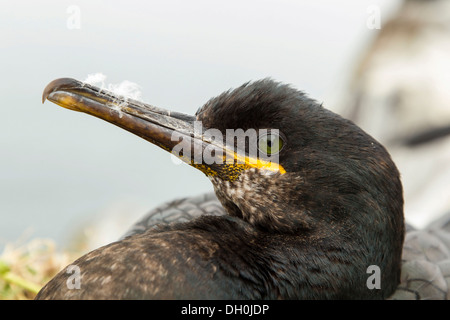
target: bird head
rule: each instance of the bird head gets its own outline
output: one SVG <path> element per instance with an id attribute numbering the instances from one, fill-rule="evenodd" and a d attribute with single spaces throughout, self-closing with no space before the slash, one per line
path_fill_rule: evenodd
<path id="1" fill-rule="evenodd" d="M 242 219 L 260 231 L 308 238 L 312 241 L 324 239 L 336 246 L 360 246 L 360 257 L 368 257 L 398 280 L 404 232 L 402 187 L 397 169 L 384 147 L 353 123 L 328 110 L 293 87 L 267 79 L 247 83 L 211 99 L 192 116 L 157 108 L 148 104 L 119 96 L 73 79 L 56 79 L 45 88 L 43 97 L 63 107 L 95 116 L 129 131 L 174 154 L 192 166 L 204 172 L 214 185 L 216 194 L 229 215 Z"/>

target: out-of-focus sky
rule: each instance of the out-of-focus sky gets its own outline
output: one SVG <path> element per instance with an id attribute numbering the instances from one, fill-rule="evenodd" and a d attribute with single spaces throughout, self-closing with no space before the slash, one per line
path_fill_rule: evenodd
<path id="1" fill-rule="evenodd" d="M 82 80 L 89 74 L 100 72 L 107 75 L 106 83 L 115 83 L 128 80 L 140 85 L 143 100 L 156 106 L 192 114 L 210 98 L 247 81 L 268 77 L 291 84 L 323 103 L 326 108 L 334 109 L 336 93 L 347 79 L 360 52 L 378 31 L 367 27 L 371 12 L 368 8 L 374 6 L 380 9 L 381 25 L 398 5 L 398 1 L 389 0 L 241 1 L 210 1 L 204 0 L 180 1 L 21 1 L 3 0 L 0 5 L 0 109 L 2 113 L 0 131 L 0 247 L 7 241 L 14 241 L 24 236 L 52 238 L 63 245 L 78 226 L 115 210 L 137 217 L 155 206 L 171 199 L 193 195 L 212 190 L 209 180 L 201 173 L 183 164 L 175 166 L 168 153 L 121 129 L 95 118 L 61 108 L 49 102 L 41 103 L 42 90 L 54 78 L 70 77 Z"/>

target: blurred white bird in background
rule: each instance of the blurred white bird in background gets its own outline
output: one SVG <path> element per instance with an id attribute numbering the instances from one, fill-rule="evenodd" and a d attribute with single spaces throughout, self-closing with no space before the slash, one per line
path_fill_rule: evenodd
<path id="1" fill-rule="evenodd" d="M 381 28 L 374 39 L 362 54 L 344 96 L 340 101 L 343 115 L 352 120 L 387 147 L 390 152 L 402 175 L 405 198 L 405 214 L 407 222 L 418 228 L 423 227 L 450 211 L 450 0 L 405 0 L 395 14 L 386 21 L 381 20 Z"/>

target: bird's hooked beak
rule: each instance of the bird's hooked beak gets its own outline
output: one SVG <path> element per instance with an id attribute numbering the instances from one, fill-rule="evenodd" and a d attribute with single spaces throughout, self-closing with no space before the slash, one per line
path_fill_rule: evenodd
<path id="1" fill-rule="evenodd" d="M 196 118 L 193 116 L 161 109 L 142 102 L 127 98 L 71 78 L 60 78 L 49 83 L 44 90 L 42 101 L 48 100 L 65 108 L 89 114 L 109 122 L 135 134 L 148 141 L 168 151 L 173 153 L 184 161 L 200 170 L 209 176 L 217 176 L 225 180 L 235 180 L 243 170 L 254 168 L 263 169 L 269 172 L 284 174 L 285 170 L 281 165 L 275 162 L 252 157 L 237 151 L 233 146 L 228 146 L 203 134 L 203 131 L 196 130 L 195 124 Z M 208 149 L 208 155 L 213 155 L 206 161 L 197 155 L 196 150 L 202 154 L 205 149 Z M 180 148 L 180 141 L 184 141 L 184 148 Z M 191 149 L 186 152 L 186 141 Z M 233 160 L 231 164 L 229 159 Z"/>

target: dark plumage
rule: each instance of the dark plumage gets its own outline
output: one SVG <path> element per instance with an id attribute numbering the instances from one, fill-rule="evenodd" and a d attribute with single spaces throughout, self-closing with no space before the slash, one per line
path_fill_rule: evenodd
<path id="1" fill-rule="evenodd" d="M 159 225 L 93 251 L 74 262 L 81 270 L 81 290 L 68 289 L 66 285 L 68 274 L 63 270 L 40 291 L 37 299 L 106 299 L 381 299 L 389 297 L 395 290 L 400 280 L 401 257 L 404 232 L 402 188 L 398 172 L 387 151 L 376 141 L 351 122 L 331 112 L 292 87 L 266 79 L 246 84 L 210 100 L 196 113 L 196 119 L 201 120 L 205 128 L 228 129 L 279 129 L 284 139 L 284 145 L 279 154 L 279 163 L 287 172 L 265 175 L 260 168 L 239 167 L 227 164 L 210 166 L 214 172 L 202 169 L 212 181 L 217 196 L 228 215 L 204 215 L 187 222 Z M 64 79 L 47 87 L 44 97 L 66 107 L 57 94 L 87 90 Z M 381 289 L 369 289 L 367 267 L 377 265 L 381 271 Z M 128 119 L 102 118 L 136 133 L 122 123 Z M 78 106 L 76 110 L 97 115 Z M 151 139 L 140 131 L 138 135 Z M 184 121 L 191 118 L 176 116 Z M 159 116 L 164 112 L 154 112 Z"/>

